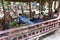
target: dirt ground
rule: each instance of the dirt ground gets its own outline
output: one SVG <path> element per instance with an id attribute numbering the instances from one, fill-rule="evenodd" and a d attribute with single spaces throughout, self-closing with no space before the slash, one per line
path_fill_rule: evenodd
<path id="1" fill-rule="evenodd" d="M 43 39 L 44 40 L 60 40 L 60 27 L 55 33 Z"/>

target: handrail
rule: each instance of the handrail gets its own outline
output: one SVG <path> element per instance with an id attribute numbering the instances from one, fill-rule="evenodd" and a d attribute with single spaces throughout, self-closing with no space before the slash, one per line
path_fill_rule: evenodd
<path id="1" fill-rule="evenodd" d="M 59 26 L 60 19 L 58 18 L 54 19 L 53 19 L 39 23 L 34 24 L 21 27 L 16 28 L 12 28 L 8 30 L 2 31 L 0 31 L 0 35 L 4 35 L 0 37 L 0 40 L 6 40 L 7 39 L 12 40 L 16 38 L 16 40 L 20 39 L 23 40 L 27 40 L 25 39 L 29 40 L 30 38 L 30 40 L 35 39 L 35 38 L 40 37 L 49 33 L 57 29 Z M 6 34 L 7 34 L 7 35 L 6 36 Z M 37 36 L 38 37 L 36 37 L 36 36 Z"/>
<path id="2" fill-rule="evenodd" d="M 48 22 L 50 22 L 56 20 L 60 20 L 60 19 L 56 19 L 58 18 L 54 19 L 53 19 L 46 21 L 39 23 L 34 24 L 21 27 L 16 28 L 12 28 L 8 30 L 2 31 L 0 31 L 0 35 L 1 34 L 8 32 L 8 33 L 12 31 L 19 30 L 30 27 L 33 26 L 31 27 L 41 24 Z"/>

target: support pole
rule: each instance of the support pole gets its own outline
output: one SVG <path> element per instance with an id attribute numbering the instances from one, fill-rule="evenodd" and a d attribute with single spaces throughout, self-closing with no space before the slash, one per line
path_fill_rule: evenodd
<path id="1" fill-rule="evenodd" d="M 59 9 L 60 7 L 60 0 L 59 1 Z"/>
<path id="2" fill-rule="evenodd" d="M 39 14 L 41 11 L 41 0 L 39 0 Z"/>
<path id="3" fill-rule="evenodd" d="M 59 0 L 59 4 L 58 11 L 58 16 L 60 19 L 60 0 Z"/>
<path id="4" fill-rule="evenodd" d="M 0 0 L 2 1 L 2 5 L 4 14 L 5 14 L 4 2 L 4 0 Z"/>
<path id="5" fill-rule="evenodd" d="M 14 9 L 14 2 L 11 2 L 11 8 Z"/>
<path id="6" fill-rule="evenodd" d="M 31 3 L 29 1 L 30 12 L 30 19 L 31 17 Z"/>
<path id="7" fill-rule="evenodd" d="M 21 3 L 21 9 L 23 14 L 24 14 L 23 7 Z"/>
<path id="8" fill-rule="evenodd" d="M 54 4 L 54 9 L 56 9 L 56 0 Z"/>

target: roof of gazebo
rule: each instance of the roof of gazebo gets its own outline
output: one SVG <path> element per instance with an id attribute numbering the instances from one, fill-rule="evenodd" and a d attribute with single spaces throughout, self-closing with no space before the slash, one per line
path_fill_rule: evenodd
<path id="1" fill-rule="evenodd" d="M 30 1 L 28 2 L 39 1 L 58 1 L 56 0 L 4 0 L 7 1 L 13 1 L 18 2 L 16 1 L 21 2 L 27 2 Z"/>
<path id="2" fill-rule="evenodd" d="M 34 1 L 38 1 L 36 0 L 4 0 L 7 1 L 11 1 L 18 2 L 16 1 L 21 2 L 26 2 L 31 1 L 29 2 Z"/>

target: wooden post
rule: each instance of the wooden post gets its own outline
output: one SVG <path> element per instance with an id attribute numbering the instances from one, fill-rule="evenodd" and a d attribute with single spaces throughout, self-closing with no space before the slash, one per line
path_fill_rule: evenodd
<path id="1" fill-rule="evenodd" d="M 31 17 L 31 3 L 29 1 L 30 12 L 30 19 Z"/>
<path id="2" fill-rule="evenodd" d="M 60 17 L 60 0 L 59 0 L 59 4 L 58 11 L 58 17 Z"/>
<path id="3" fill-rule="evenodd" d="M 41 11 L 41 0 L 39 0 L 39 14 Z"/>
<path id="4" fill-rule="evenodd" d="M 53 17 L 52 5 L 53 1 L 51 1 L 50 5 L 51 3 L 51 20 Z"/>
<path id="5" fill-rule="evenodd" d="M 11 2 L 11 7 L 13 10 L 14 6 L 14 2 Z"/>
<path id="6" fill-rule="evenodd" d="M 59 8 L 60 6 L 60 0 L 59 1 Z"/>
<path id="7" fill-rule="evenodd" d="M 53 17 L 52 6 L 52 1 L 48 0 L 50 1 L 47 3 L 49 3 L 49 7 L 50 19 L 54 18 Z"/>
<path id="8" fill-rule="evenodd" d="M 56 9 L 56 0 L 54 4 L 54 9 Z"/>
<path id="9" fill-rule="evenodd" d="M 5 14 L 4 2 L 4 0 L 0 0 L 2 1 L 2 5 L 4 14 Z"/>
<path id="10" fill-rule="evenodd" d="M 21 9 L 23 14 L 24 14 L 23 7 L 21 3 Z"/>

